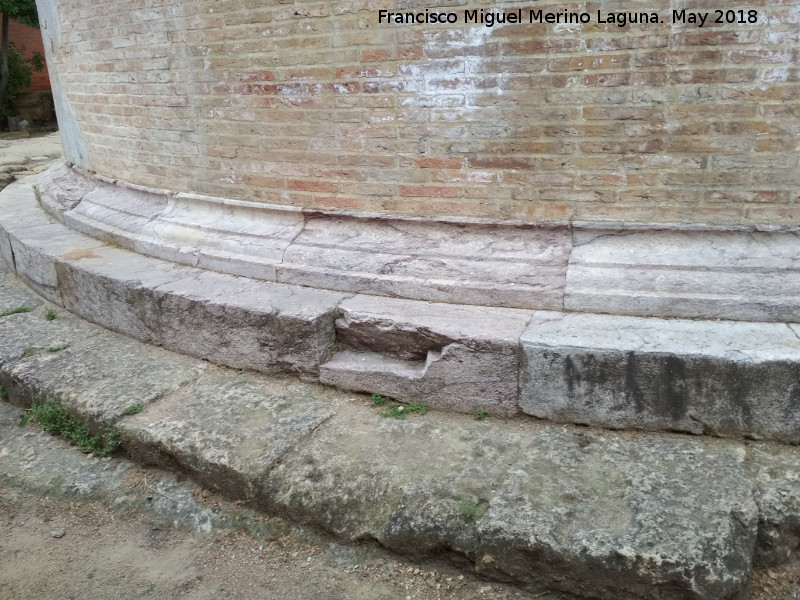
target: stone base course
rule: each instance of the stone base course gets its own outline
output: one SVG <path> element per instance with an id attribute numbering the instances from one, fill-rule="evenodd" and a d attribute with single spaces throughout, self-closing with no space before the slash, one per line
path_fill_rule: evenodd
<path id="1" fill-rule="evenodd" d="M 0 260 L 0 314 L 23 305 L 32 310 L 0 317 L 0 381 L 11 403 L 24 407 L 51 397 L 97 429 L 114 427 L 122 432 L 123 448 L 139 461 L 177 468 L 234 499 L 319 527 L 345 541 L 373 540 L 392 550 L 416 557 L 449 556 L 484 576 L 517 583 L 534 592 L 556 591 L 564 598 L 706 600 L 745 599 L 753 570 L 760 565 L 781 565 L 798 551 L 800 512 L 800 450 L 789 446 L 668 434 L 631 434 L 491 416 L 479 422 L 467 416 L 435 411 L 401 420 L 382 418 L 367 398 L 284 376 L 244 373 L 169 352 L 86 322 L 61 309 L 54 321 L 44 318 L 48 304 L 29 292 Z M 363 318 L 371 302 L 342 304 Z M 479 325 L 473 340 L 477 346 L 482 334 Z M 442 327 L 449 336 L 455 325 Z"/>
<path id="2" fill-rule="evenodd" d="M 33 189 L 41 180 L 33 178 L 14 184 L 0 194 L 0 251 L 19 277 L 48 300 L 114 331 L 222 365 L 265 372 L 288 372 L 345 389 L 376 393 L 454 411 L 508 416 L 521 412 L 553 421 L 616 428 L 686 432 L 800 443 L 800 326 L 795 323 L 726 320 L 710 321 L 508 308 L 440 302 L 338 291 L 222 273 L 147 256 L 91 238 L 66 227 L 40 206 Z M 687 257 L 677 238 L 701 243 L 717 255 L 718 274 L 731 273 L 736 262 L 748 263 L 752 275 L 772 257 L 778 266 L 768 277 L 785 277 L 790 288 L 794 277 L 793 233 L 742 233 L 742 255 L 734 255 L 734 233 L 707 232 L 721 247 L 691 232 L 650 232 L 654 243 L 663 241 L 663 256 L 647 248 L 641 231 L 619 235 L 612 230 L 607 236 L 589 236 L 574 248 L 570 261 L 603 266 L 624 255 L 628 261 L 676 263 L 675 256 Z M 57 217 L 71 214 L 52 207 L 70 207 L 68 190 L 86 191 L 87 179 L 62 166 L 58 190 L 41 198 Z M 777 314 L 764 306 L 748 315 L 755 319 L 794 314 L 786 302 Z M 318 218 L 309 218 L 297 236 L 322 235 Z M 343 221 L 333 221 L 332 238 L 345 240 Z M 129 198 L 125 187 L 111 186 L 112 197 Z M 342 279 L 330 287 L 344 289 L 348 266 L 342 266 Z M 423 223 L 403 222 L 403 236 Z M 351 239 L 378 235 L 354 229 Z M 84 196 L 104 198 L 99 187 Z M 150 199 L 154 193 L 134 189 L 135 194 Z M 702 256 L 694 256 L 697 270 L 705 264 Z M 467 232 L 453 243 L 468 245 Z M 566 269 L 567 299 L 573 297 Z M 780 294 L 777 303 L 797 300 Z M 510 242 L 501 236 L 496 241 L 499 248 Z M 475 248 L 489 248 L 478 236 Z M 586 250 L 596 244 L 597 254 Z"/>

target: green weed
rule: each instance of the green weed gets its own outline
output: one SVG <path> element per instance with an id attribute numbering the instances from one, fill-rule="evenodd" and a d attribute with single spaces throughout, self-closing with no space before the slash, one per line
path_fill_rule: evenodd
<path id="1" fill-rule="evenodd" d="M 385 406 L 391 399 L 387 397 L 384 397 L 377 393 L 373 393 L 371 398 L 373 405 L 378 406 Z"/>
<path id="2" fill-rule="evenodd" d="M 23 353 L 23 357 L 31 357 L 35 355 L 38 351 L 36 348 L 32 347 L 28 347 L 24 349 Z"/>
<path id="3" fill-rule="evenodd" d="M 72 441 L 82 450 L 103 457 L 117 450 L 121 443 L 121 436 L 119 432 L 111 429 L 105 430 L 98 435 L 92 437 L 88 426 L 69 414 L 63 406 L 54 400 L 47 400 L 44 404 L 38 405 L 34 402 L 29 410 L 29 416 L 41 425 L 43 429 L 64 437 Z M 19 425 L 25 425 L 22 421 Z"/>
<path id="4" fill-rule="evenodd" d="M 417 404 L 412 402 L 407 406 L 400 404 L 390 406 L 379 414 L 382 416 L 388 418 L 405 419 L 408 414 L 418 414 L 422 415 L 426 414 L 428 410 L 428 406 L 424 404 Z"/>
<path id="5" fill-rule="evenodd" d="M 4 399 L 7 398 L 8 395 L 4 387 L 5 386 L 0 385 L 0 399 Z"/>
<path id="6" fill-rule="evenodd" d="M 24 306 L 19 306 L 7 310 L 0 313 L 0 317 L 4 317 L 15 314 L 31 312 L 31 308 Z"/>
<path id="7" fill-rule="evenodd" d="M 481 421 L 479 420 L 483 420 L 486 416 L 486 413 L 483 409 L 479 410 L 475 413 L 475 419 Z"/>
<path id="8" fill-rule="evenodd" d="M 46 308 L 44 315 L 46 320 L 48 321 L 52 321 L 56 319 L 58 315 L 58 311 L 56 309 L 52 308 L 48 308 L 47 310 Z"/>
<path id="9" fill-rule="evenodd" d="M 463 497 L 459 501 L 459 508 L 462 514 L 469 519 L 478 519 L 485 513 L 486 505 L 481 505 Z"/>
<path id="10" fill-rule="evenodd" d="M 40 207 L 42 204 L 42 194 L 41 190 L 38 185 L 34 184 L 32 187 L 36 200 Z"/>
<path id="11" fill-rule="evenodd" d="M 64 343 L 64 344 L 53 346 L 47 348 L 48 352 L 57 352 L 66 349 L 71 344 L 67 343 Z"/>
<path id="12" fill-rule="evenodd" d="M 417 404 L 412 401 L 409 405 L 397 404 L 389 405 L 393 398 L 382 396 L 376 393 L 371 394 L 372 405 L 380 407 L 385 407 L 387 408 L 379 413 L 381 416 L 389 418 L 404 419 L 409 414 L 413 413 L 422 415 L 426 414 L 428 410 L 428 406 L 424 404 Z"/>
<path id="13" fill-rule="evenodd" d="M 127 415 L 135 415 L 141 413 L 144 407 L 144 403 L 140 402 L 125 409 L 124 414 Z"/>

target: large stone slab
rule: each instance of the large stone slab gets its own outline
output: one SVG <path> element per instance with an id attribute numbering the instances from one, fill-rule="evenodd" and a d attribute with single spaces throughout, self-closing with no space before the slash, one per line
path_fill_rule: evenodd
<path id="1" fill-rule="evenodd" d="M 23 412 L 6 403 L 0 403 L 0 487 L 8 489 L 15 485 L 44 497 L 63 496 L 73 499 L 92 500 L 119 491 L 126 483 L 126 476 L 135 466 L 128 462 L 88 460 L 85 454 L 74 449 L 70 450 L 66 441 L 42 431 L 36 431 L 31 427 L 23 428 L 17 427 Z"/>
<path id="2" fill-rule="evenodd" d="M 728 436 L 742 436 L 800 443 L 800 336 L 796 325 L 715 321 L 703 321 L 539 312 L 521 338 L 525 358 L 521 378 L 520 406 L 525 413 L 550 420 L 617 428 L 656 429 Z"/>
<path id="3" fill-rule="evenodd" d="M 321 363 L 329 354 L 335 341 L 334 310 L 345 295 L 339 293 L 285 285 L 193 269 L 191 275 L 160 286 L 153 291 L 151 313 L 158 324 L 158 340 L 164 347 L 196 355 L 226 366 L 251 368 L 261 371 L 288 371 L 315 377 Z"/>
<path id="4" fill-rule="evenodd" d="M 563 289 L 566 266 L 571 246 L 571 236 L 566 228 L 532 228 L 392 219 L 365 219 L 328 216 L 308 216 L 304 229 L 287 249 L 278 270 L 278 281 L 322 288 L 440 302 L 522 308 L 560 309 L 563 305 Z"/>
<path id="5" fill-rule="evenodd" d="M 698 440 L 675 437 L 640 439 L 547 426 L 516 428 L 506 423 L 456 422 L 435 414 L 399 422 L 345 407 L 307 443 L 289 452 L 270 474 L 262 492 L 269 506 L 352 539 L 373 539 L 399 552 L 461 555 L 474 562 L 479 573 L 522 581 L 536 589 L 558 589 L 583 597 L 616 599 L 655 598 L 711 600 L 741 597 L 749 578 L 757 518 L 751 483 L 744 469 L 744 450 L 734 445 L 713 446 Z"/>
<path id="6" fill-rule="evenodd" d="M 577 231 L 567 271 L 564 308 L 571 311 L 650 316 L 790 322 L 800 322 L 800 242 L 797 232 L 669 231 Z"/>
<path id="7" fill-rule="evenodd" d="M 54 354 L 49 349 L 73 347 L 83 343 L 98 335 L 100 328 L 63 314 L 51 322 L 44 318 L 44 309 L 40 307 L 31 312 L 13 314 L 0 318 L 0 365 L 4 366 L 11 365 L 34 354 L 43 353 Z M 23 403 L 30 404 L 30 398 L 23 398 Z"/>
<path id="8" fill-rule="evenodd" d="M 119 424 L 126 449 L 139 459 L 159 464 L 174 465 L 189 471 L 209 487 L 222 490 L 237 498 L 253 500 L 254 490 L 285 453 L 317 428 L 334 413 L 331 394 L 297 381 L 265 378 L 247 374 L 237 374 L 220 370 L 209 372 L 195 382 L 133 417 L 126 418 Z"/>
<path id="9" fill-rule="evenodd" d="M 481 410 L 496 414 L 511 415 L 517 411 L 519 356 L 518 341 L 533 313 L 522 310 L 443 304 L 358 295 L 339 304 L 336 326 L 338 340 L 349 349 L 338 353 L 320 368 L 321 382 L 343 388 L 378 393 L 407 401 L 423 402 L 435 407 L 471 413 Z"/>
<path id="10" fill-rule="evenodd" d="M 117 331 L 230 366 L 272 371 L 285 369 L 306 374 L 316 374 L 321 359 L 327 355 L 334 341 L 333 310 L 344 294 L 276 284 L 182 266 L 103 245 L 52 222 L 43 233 L 37 228 L 27 230 L 13 243 L 38 258 L 44 267 L 32 272 L 46 272 L 47 285 L 38 285 L 40 291 L 47 287 L 65 307 L 96 323 Z"/>
<path id="11" fill-rule="evenodd" d="M 130 409 L 146 405 L 168 395 L 198 378 L 209 366 L 205 363 L 132 340 L 124 340 L 95 326 L 96 335 L 75 342 L 61 350 L 51 351 L 44 347 L 37 347 L 34 354 L 3 364 L 4 376 L 9 383 L 9 395 L 20 404 L 27 406 L 33 397 L 40 403 L 48 399 L 55 399 L 72 413 L 95 428 L 111 426 Z M 62 316 L 57 321 L 67 320 Z"/>

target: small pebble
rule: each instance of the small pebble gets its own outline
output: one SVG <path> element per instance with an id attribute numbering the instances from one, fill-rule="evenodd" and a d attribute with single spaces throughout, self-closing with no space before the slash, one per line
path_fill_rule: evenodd
<path id="1" fill-rule="evenodd" d="M 51 533 L 52 537 L 55 538 L 59 539 L 64 537 L 66 532 L 62 529 L 55 529 L 57 530 L 52 530 Z"/>

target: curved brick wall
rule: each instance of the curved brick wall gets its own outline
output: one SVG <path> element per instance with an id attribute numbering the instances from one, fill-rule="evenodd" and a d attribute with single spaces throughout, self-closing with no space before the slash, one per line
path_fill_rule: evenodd
<path id="1" fill-rule="evenodd" d="M 546 4 L 537 1 L 503 3 L 509 14 L 521 14 L 524 23 L 464 24 L 464 11 L 495 5 L 485 3 L 433 10 L 456 13 L 457 24 L 379 24 L 379 11 L 426 4 L 388 0 L 301 2 L 111 0 L 95 3 L 73 0 L 38 1 L 68 160 L 98 173 L 146 186 L 269 203 L 401 214 L 466 216 L 533 221 L 569 220 L 733 224 L 800 224 L 800 84 L 798 80 L 800 3 L 766 0 L 694 3 L 672 0 L 619 3 L 662 21 L 620 27 L 608 18 L 618 8 L 613 2 Z M 564 9 L 589 15 L 585 24 L 528 23 L 531 8 L 563 15 Z M 745 23 L 713 24 L 715 6 L 724 6 Z M 703 28 L 694 19 L 687 5 L 709 14 Z"/>

